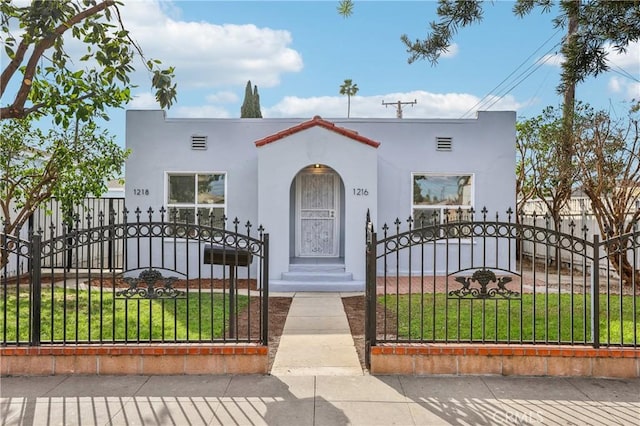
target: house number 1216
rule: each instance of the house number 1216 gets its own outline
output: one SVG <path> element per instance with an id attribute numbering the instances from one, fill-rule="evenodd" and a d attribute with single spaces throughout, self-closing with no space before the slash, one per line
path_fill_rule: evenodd
<path id="1" fill-rule="evenodd" d="M 356 196 L 368 196 L 369 194 L 369 193 L 368 189 L 364 188 L 353 188 L 353 195 Z"/>

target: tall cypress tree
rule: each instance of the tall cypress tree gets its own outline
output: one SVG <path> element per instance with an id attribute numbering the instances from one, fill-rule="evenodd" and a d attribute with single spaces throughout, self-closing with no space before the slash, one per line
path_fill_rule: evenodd
<path id="1" fill-rule="evenodd" d="M 250 81 L 248 81 L 245 90 L 245 94 L 242 106 L 241 107 L 241 118 L 252 118 L 251 112 L 253 105 L 252 101 L 253 97 L 252 90 L 252 86 Z"/>
<path id="2" fill-rule="evenodd" d="M 253 100 L 253 109 L 252 113 L 254 118 L 262 118 L 260 103 L 260 99 L 259 97 L 257 85 L 255 87 L 254 85 Z"/>
<path id="3" fill-rule="evenodd" d="M 256 85 L 254 87 L 252 92 L 252 88 L 251 81 L 248 81 L 245 90 L 245 95 L 241 109 L 241 118 L 262 118 L 258 90 Z"/>

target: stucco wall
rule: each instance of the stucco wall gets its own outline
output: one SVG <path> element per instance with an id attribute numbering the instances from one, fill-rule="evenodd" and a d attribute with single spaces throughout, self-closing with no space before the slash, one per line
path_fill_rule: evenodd
<path id="1" fill-rule="evenodd" d="M 345 267 L 358 279 L 364 279 L 364 222 L 367 209 L 371 211 L 377 230 L 399 218 L 405 221 L 411 214 L 412 172 L 474 174 L 474 205 L 478 210 L 486 206 L 491 213 L 504 212 L 515 204 L 515 112 L 480 112 L 476 119 L 327 119 L 337 126 L 349 129 L 381 144 L 376 148 L 318 126 L 289 135 L 260 147 L 254 142 L 307 120 L 298 118 L 278 119 L 167 119 L 162 111 L 127 111 L 127 145 L 132 151 L 126 165 L 126 203 L 130 210 L 140 207 L 144 212 L 150 206 L 157 210 L 165 203 L 166 172 L 227 172 L 227 216 L 253 223 L 255 230 L 261 223 L 270 234 L 271 247 L 270 278 L 277 279 L 287 270 L 290 251 L 291 183 L 299 170 L 311 164 L 319 163 L 333 168 L 342 178 L 345 195 Z M 208 136 L 207 151 L 194 151 L 191 147 L 192 135 Z M 436 151 L 436 137 L 451 137 L 453 144 L 451 152 Z M 356 195 L 357 189 L 366 189 L 368 196 Z"/>

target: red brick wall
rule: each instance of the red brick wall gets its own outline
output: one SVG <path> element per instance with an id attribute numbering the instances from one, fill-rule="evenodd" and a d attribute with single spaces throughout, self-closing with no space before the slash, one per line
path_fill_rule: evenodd
<path id="1" fill-rule="evenodd" d="M 449 344 L 445 345 L 431 344 L 427 346 L 421 345 L 383 345 L 371 347 L 371 374 L 382 374 L 435 375 L 440 374 L 467 375 L 487 375 L 576 376 L 605 377 L 623 377 L 627 378 L 640 377 L 640 349 L 626 348 L 601 348 L 597 349 L 584 347 L 554 346 L 486 346 Z"/>
<path id="2" fill-rule="evenodd" d="M 0 349 L 0 375 L 53 375 L 57 374 L 124 375 L 142 374 L 148 375 L 213 374 L 266 374 L 268 370 L 268 347 L 255 345 L 227 345 L 223 346 L 203 345 L 195 345 L 165 345 L 107 346 L 97 345 L 75 346 L 6 347 Z"/>

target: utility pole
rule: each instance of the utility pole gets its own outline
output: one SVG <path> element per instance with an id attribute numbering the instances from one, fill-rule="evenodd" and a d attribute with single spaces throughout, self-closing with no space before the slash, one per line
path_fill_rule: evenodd
<path id="1" fill-rule="evenodd" d="M 396 114 L 396 118 L 398 118 L 402 119 L 403 117 L 403 105 L 409 105 L 413 106 L 413 105 L 417 104 L 417 100 L 415 100 L 411 102 L 402 102 L 398 100 L 397 102 L 385 102 L 383 99 L 382 104 L 386 107 L 390 105 L 395 105 L 397 109 Z"/>

